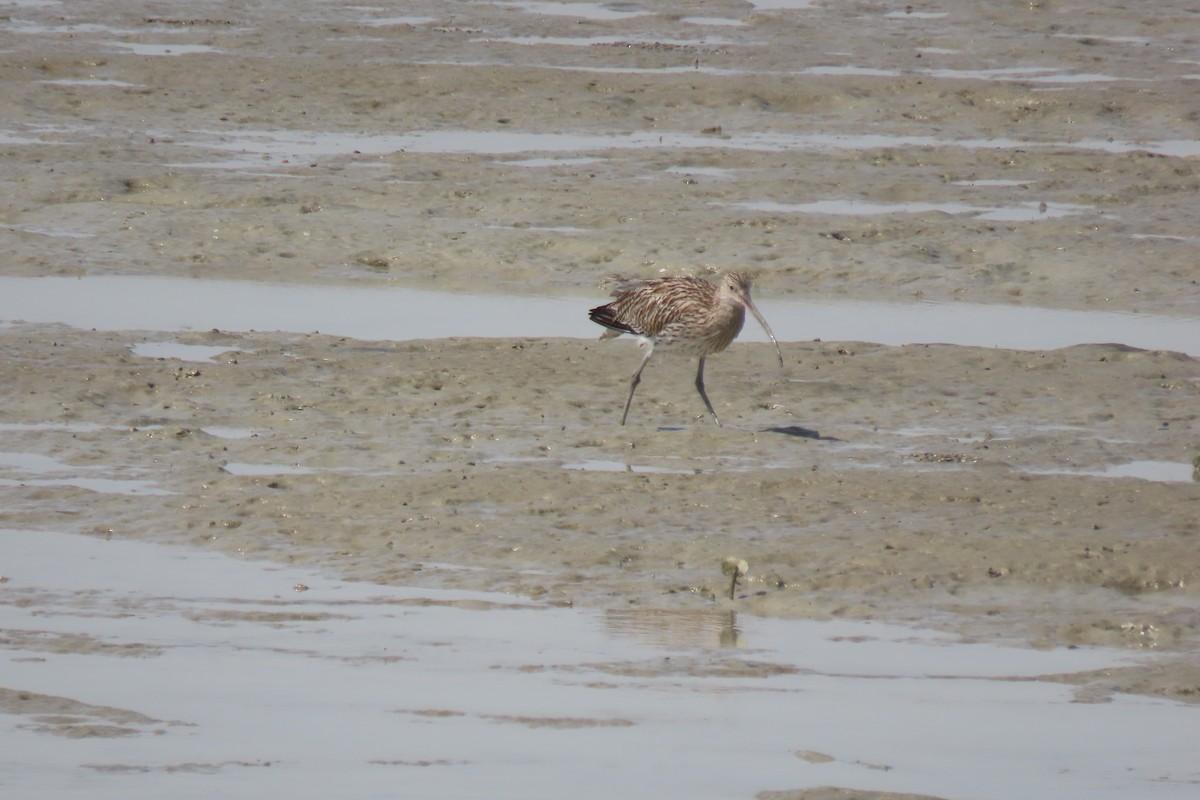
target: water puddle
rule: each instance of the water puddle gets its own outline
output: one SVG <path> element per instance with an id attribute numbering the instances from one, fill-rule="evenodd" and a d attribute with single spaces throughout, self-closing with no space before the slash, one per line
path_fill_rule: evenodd
<path id="1" fill-rule="evenodd" d="M 404 26 L 419 27 L 435 23 L 439 20 L 434 17 L 412 16 L 392 16 L 394 17 L 364 18 L 359 20 L 358 24 L 370 27 L 381 27 Z"/>
<path id="2" fill-rule="evenodd" d="M 853 65 L 819 65 L 795 70 L 795 74 L 818 76 L 845 76 L 868 77 L 898 77 L 903 74 L 901 70 Z"/>
<path id="3" fill-rule="evenodd" d="M 765 462 L 749 459 L 720 457 L 692 459 L 696 466 L 688 467 L 672 467 L 632 463 L 612 460 L 592 459 L 560 464 L 561 469 L 598 472 L 619 472 L 653 474 L 697 475 L 705 473 L 727 473 L 768 469 L 787 469 L 796 465 L 786 461 Z M 811 434 L 810 438 L 820 438 L 817 434 L 798 428 L 773 428 L 766 432 L 782 433 L 795 436 Z M 867 464 L 848 462 L 845 467 L 893 468 L 890 464 L 877 463 Z M 833 450 L 847 450 L 858 448 L 875 450 L 879 449 L 866 445 L 856 445 L 849 447 L 833 448 Z M 686 429 L 677 427 L 657 427 L 658 432 L 682 431 Z"/>
<path id="4" fill-rule="evenodd" d="M 774 11 L 778 10 L 787 11 L 808 9 L 812 6 L 813 0 L 749 0 L 755 11 Z"/>
<path id="5" fill-rule="evenodd" d="M 573 157 L 559 158 L 546 157 L 542 158 L 510 159 L 503 161 L 508 165 L 533 168 L 552 167 L 574 167 L 602 162 L 603 159 L 595 157 Z"/>
<path id="6" fill-rule="evenodd" d="M 589 65 L 548 63 L 525 63 L 526 68 L 602 74 L 634 74 L 661 75 L 690 73 L 732 77 L 755 76 L 845 76 L 895 78 L 907 75 L 913 75 L 950 80 L 999 81 L 1047 85 L 1046 89 L 1055 89 L 1054 84 L 1100 83 L 1124 81 L 1148 81 L 1153 79 L 1125 78 L 1108 74 L 1071 72 L 1057 67 L 1023 67 L 976 70 L 947 68 L 921 69 L 882 68 L 852 64 L 825 64 L 789 69 L 748 69 L 710 66 L 700 60 L 691 63 L 649 67 L 626 64 L 612 65 Z M 470 62 L 428 60 L 415 63 L 432 66 L 467 66 L 482 68 L 505 66 L 504 62 L 479 60 Z M 745 45 L 753 43 L 704 40 L 696 45 Z M 926 48 L 924 52 L 936 52 L 936 48 Z M 531 40 L 528 44 L 545 43 Z"/>
<path id="7" fill-rule="evenodd" d="M 717 37 L 705 37 L 697 39 L 659 38 L 615 34 L 573 37 L 569 36 L 525 36 L 483 37 L 473 40 L 479 42 L 505 43 L 532 46 L 551 45 L 556 46 L 579 47 L 604 46 L 650 46 L 685 47 L 726 46 L 738 43 Z"/>
<path id="8" fill-rule="evenodd" d="M 175 342 L 143 342 L 134 345 L 130 348 L 133 355 L 143 357 L 162 359 L 173 359 L 186 361 L 205 362 L 211 361 L 217 356 L 231 351 L 230 347 L 220 346 L 185 344 Z"/>
<path id="9" fill-rule="evenodd" d="M 526 297 L 462 294 L 379 286 L 293 285 L 126 276 L 92 276 L 80 278 L 34 278 L 0 277 L 0 320 L 64 324 L 79 328 L 172 332 L 197 330 L 317 332 L 368 340 L 402 340 L 457 337 L 547 337 L 596 338 L 597 330 L 584 313 L 602 297 Z M 764 296 L 757 301 L 781 341 L 860 341 L 886 344 L 939 343 L 1032 350 L 1051 349 L 1086 343 L 1117 343 L 1145 349 L 1172 350 L 1200 357 L 1200 320 L 1143 314 L 952 303 L 874 303 L 837 300 L 779 300 Z M 741 338 L 747 341 L 767 341 L 756 326 L 747 326 Z"/>
<path id="10" fill-rule="evenodd" d="M 105 41 L 97 43 L 113 48 L 127 51 L 135 55 L 152 56 L 174 56 L 207 53 L 221 53 L 220 49 L 206 45 L 170 44 L 162 44 L 114 41 Z"/>
<path id="11" fill-rule="evenodd" d="M 582 228 L 574 226 L 547 226 L 524 224 L 513 225 L 489 225 L 483 226 L 487 229 L 500 230 L 511 230 L 515 229 L 525 231 L 532 231 L 570 235 L 586 233 L 591 229 Z"/>
<path id="12" fill-rule="evenodd" d="M 951 181 L 951 185 L 973 187 L 1016 187 L 1029 186 L 1034 184 L 1038 181 L 1030 181 L 1011 179 L 970 179 L 966 180 Z"/>
<path id="13" fill-rule="evenodd" d="M 74 466 L 40 454 L 21 452 L 0 452 L 0 477 L 0 486 L 17 487 L 74 487 L 102 494 L 167 496 L 173 493 L 160 488 L 153 480 L 105 477 L 96 476 L 101 471 L 112 471 L 109 467 Z"/>
<path id="14" fill-rule="evenodd" d="M 1189 483 L 1195 481 L 1195 469 L 1192 465 L 1184 463 L 1144 460 L 1109 466 L 1104 471 L 1105 477 L 1133 477 L 1151 481 L 1166 482 L 1185 482 Z"/>
<path id="15" fill-rule="evenodd" d="M 103 87 L 134 88 L 141 85 L 118 80 L 106 79 L 60 79 L 41 81 L 44 85 L 68 86 L 91 87 Z"/>
<path id="16" fill-rule="evenodd" d="M 119 425 L 77 422 L 57 421 L 47 421 L 34 423 L 0 423 L 0 432 L 6 431 L 19 432 L 40 432 L 89 433 L 101 431 L 150 431 L 161 430 L 164 426 L 160 424 L 149 423 L 145 424 L 136 423 L 132 425 L 118 424 Z"/>
<path id="17" fill-rule="evenodd" d="M 888 12 L 883 15 L 886 19 L 904 19 L 923 20 L 942 19 L 949 16 L 948 12 L 924 12 L 915 10 L 910 6 L 905 9 Z"/>
<path id="18" fill-rule="evenodd" d="M 1091 35 L 1087 34 L 1055 33 L 1051 35 L 1057 38 L 1061 38 L 1090 43 L 1101 42 L 1142 46 L 1150 45 L 1153 40 L 1150 37 L 1132 36 Z"/>
<path id="19" fill-rule="evenodd" d="M 234 440 L 249 438 L 259 435 L 255 429 L 222 426 L 206 426 L 201 428 L 201 431 L 207 434 L 218 438 Z"/>
<path id="20" fill-rule="evenodd" d="M 11 470 L 32 474 L 43 474 L 49 472 L 57 472 L 75 469 L 55 459 L 37 454 L 13 452 L 0 452 L 0 469 Z"/>
<path id="21" fill-rule="evenodd" d="M 613 2 L 601 3 L 579 2 L 539 2 L 535 0 L 519 0 L 515 2 L 500 2 L 495 5 L 537 15 L 568 16 L 593 21 L 610 21 L 627 19 L 652 13 L 638 2 Z"/>
<path id="22" fill-rule="evenodd" d="M 62 477 L 60 478 L 42 478 L 18 479 L 0 478 L 0 486 L 15 487 L 72 487 L 101 494 L 140 496 L 168 496 L 174 493 L 161 488 L 153 481 L 147 480 L 76 477 Z"/>
<path id="23" fill-rule="evenodd" d="M 1200 140 L 1168 140 L 1152 142 L 1134 142 L 1115 139 L 1084 139 L 1073 141 L 1042 141 L 1005 138 L 967 139 L 944 139 L 933 136 L 904 136 L 880 134 L 795 134 L 772 132 L 727 133 L 719 135 L 663 131 L 598 134 L 546 133 L 511 131 L 446 130 L 383 134 L 282 130 L 192 131 L 186 141 L 174 132 L 158 130 L 146 132 L 161 143 L 193 150 L 207 150 L 238 154 L 228 162 L 240 168 L 273 168 L 280 160 L 309 159 L 355 155 L 390 155 L 401 152 L 422 153 L 466 153 L 496 156 L 536 153 L 542 159 L 564 154 L 633 149 L 713 149 L 767 151 L 818 150 L 863 150 L 917 147 L 959 147 L 969 149 L 1012 149 L 1054 147 L 1119 153 L 1145 151 L 1178 156 L 1200 155 Z M 185 160 L 172 166 L 189 166 Z"/>
<path id="24" fill-rule="evenodd" d="M 1141 460 L 1111 465 L 1099 470 L 1054 469 L 1050 470 L 1026 470 L 1031 474 L 1086 476 L 1104 478 L 1133 478 L 1152 482 L 1171 483 L 1193 483 L 1196 479 L 1196 470 L 1191 464 L 1150 460 Z"/>
<path id="25" fill-rule="evenodd" d="M 794 213 L 863 216 L 909 213 L 917 214 L 934 212 L 955 215 L 969 215 L 980 220 L 1022 222 L 1063 217 L 1098 212 L 1095 207 L 1068 203 L 1026 202 L 1008 206 L 994 207 L 952 202 L 935 203 L 921 202 L 897 203 L 878 203 L 849 199 L 831 199 L 807 203 L 791 204 L 772 202 L 747 202 L 728 204 L 733 207 L 768 213 Z M 1118 218 L 1110 213 L 1110 218 Z"/>
<path id="26" fill-rule="evenodd" d="M 42 140 L 10 132 L 0 131 L 0 144 L 5 145 L 22 145 L 45 144 Z"/>
<path id="27" fill-rule="evenodd" d="M 1031 67 L 1021 67 L 980 70 L 940 69 L 918 70 L 922 74 L 941 79 L 962 80 L 1003 81 L 1033 83 L 1079 83 L 1110 82 L 1136 80 L 1099 73 L 1082 73 L 1066 71 L 1055 67 Z"/>
<path id="28" fill-rule="evenodd" d="M 718 17 L 682 17 L 680 21 L 687 24 L 702 26 L 731 27 L 742 27 L 746 24 L 743 20 L 730 18 Z"/>
<path id="29" fill-rule="evenodd" d="M 695 470 L 673 468 L 643 465 L 636 465 L 623 462 L 604 460 L 586 460 L 582 461 L 563 463 L 561 467 L 568 470 L 611 472 L 651 473 L 662 474 L 693 474 Z"/>
<path id="30" fill-rule="evenodd" d="M 61 238 L 80 239 L 93 238 L 96 234 L 90 231 L 72 230 L 62 225 L 49 226 L 37 225 L 26 225 L 24 226 L 12 226 L 11 230 L 52 238 Z"/>
<path id="31" fill-rule="evenodd" d="M 712 167 L 698 167 L 673 165 L 663 170 L 667 173 L 688 176 L 699 176 L 711 178 L 718 180 L 728 180 L 735 177 L 736 171 L 728 168 Z"/>
<path id="32" fill-rule="evenodd" d="M 1138 239 L 1161 240 L 1182 242 L 1194 244 L 1200 244 L 1200 237 L 1196 236 L 1185 236 L 1162 234 L 1131 233 L 1129 238 Z"/>
<path id="33" fill-rule="evenodd" d="M 222 470 L 228 474 L 240 476 L 308 475 L 323 471 L 296 464 L 291 465 L 279 464 L 261 464 L 238 462 L 228 462 L 222 466 Z"/>
<path id="34" fill-rule="evenodd" d="M 608 799 L 616 794 L 713 799 L 749 797 L 765 789 L 842 785 L 950 797 L 971 796 L 982 783 L 999 800 L 1035 796 L 1191 798 L 1200 775 L 1193 755 L 1200 719 L 1187 705 L 1120 695 L 1105 703 L 1074 703 L 1071 687 L 1036 680 L 1037 676 L 1125 666 L 1136 661 L 1128 652 L 1086 648 L 1035 651 L 961 642 L 939 633 L 877 623 L 765 620 L 702 606 L 687 611 L 593 610 L 539 606 L 518 597 L 345 582 L 315 571 L 238 560 L 202 551 L 52 532 L 0 529 L 6 581 L 0 595 L 4 688 L 21 692 L 23 703 L 0 716 L 8 792 L 21 797 L 239 795 L 381 797 L 413 784 L 429 799 L 491 796 L 500 785 L 507 797 Z"/>
<path id="35" fill-rule="evenodd" d="M 6 30 L 17 34 L 47 37 L 64 35 L 73 37 L 82 34 L 100 34 L 108 36 L 131 36 L 141 34 L 145 31 L 128 28 L 119 28 L 111 25 L 92 23 L 71 23 L 56 25 L 46 25 L 41 23 L 25 20 L 8 20 L 5 26 Z M 54 0 L 46 5 L 57 4 L 59 0 Z M 167 28 L 164 33 L 174 32 Z"/>
<path id="36" fill-rule="evenodd" d="M 101 24 L 88 23 L 49 25 L 23 20 L 12 20 L 4 27 L 8 30 L 18 34 L 42 37 L 62 36 L 72 38 L 92 35 L 109 36 L 139 36 L 145 34 L 145 30 L 124 28 Z M 128 42 L 114 39 L 92 39 L 93 43 L 100 46 L 128 51 L 133 54 L 154 56 L 220 52 L 217 48 L 205 45 Z M 170 36 L 186 33 L 186 29 L 161 28 L 155 34 Z M 121 82 L 106 82 L 98 85 L 115 85 Z"/>
<path id="37" fill-rule="evenodd" d="M 37 432 L 48 431 L 74 433 L 89 433 L 104 430 L 112 430 L 121 429 L 117 426 L 111 426 L 92 423 L 57 422 L 44 422 L 40 423 L 0 423 L 0 432 L 26 432 L 30 431 Z"/>

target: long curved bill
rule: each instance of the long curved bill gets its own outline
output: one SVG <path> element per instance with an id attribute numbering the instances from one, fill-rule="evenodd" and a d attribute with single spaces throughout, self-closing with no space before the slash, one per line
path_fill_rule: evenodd
<path id="1" fill-rule="evenodd" d="M 779 344 L 770 327 L 763 316 L 758 310 L 751 300 L 747 297 L 745 300 L 745 307 L 749 310 L 759 323 L 775 346 L 781 369 L 785 366 Z"/>

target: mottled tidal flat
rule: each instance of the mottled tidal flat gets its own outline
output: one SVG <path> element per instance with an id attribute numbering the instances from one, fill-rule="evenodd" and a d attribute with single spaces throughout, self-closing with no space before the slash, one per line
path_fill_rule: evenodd
<path id="1" fill-rule="evenodd" d="M 1200 189 L 1200 11 L 1184 1 L 1152 5 L 1056 1 L 889 4 L 875 2 L 0 3 L 0 279 L 147 278 L 175 283 L 151 302 L 117 284 L 12 309 L 0 298 L 0 526 L 14 535 L 71 534 L 62 573 L 82 582 L 61 590 L 27 581 L 0 553 L 1 646 L 21 685 L 0 684 L 1 750 L 25 757 L 18 787 L 38 796 L 320 796 L 308 768 L 366 795 L 402 774 L 432 796 L 481 796 L 481 786 L 514 786 L 523 797 L 610 796 L 653 784 L 662 797 L 1191 797 L 1196 767 L 1161 743 L 1113 745 L 1151 716 L 1169 721 L 1200 696 L 1200 454 L 1196 197 Z M 726 428 L 707 419 L 692 384 L 695 362 L 654 357 L 624 427 L 617 424 L 638 351 L 631 341 L 598 342 L 586 308 L 605 302 L 604 276 L 739 271 L 781 339 L 784 367 L 756 330 L 705 368 L 708 393 Z M 964 717 L 981 719 L 913 752 L 876 735 L 889 723 L 904 727 L 903 688 L 871 696 L 880 724 L 834 728 L 838 698 L 866 648 L 827 665 L 785 647 L 789 624 L 806 642 L 873 640 L 857 625 L 908 626 L 914 642 L 987 649 L 995 670 L 955 672 Z M 240 648 L 253 637 L 274 670 L 335 661 L 317 638 L 289 652 L 285 636 L 321 629 L 338 638 L 337 709 L 384 708 L 394 750 L 347 738 L 345 751 L 291 738 L 274 754 L 261 741 L 218 747 L 224 727 L 271 705 L 302 718 L 319 676 L 279 696 L 214 679 L 212 717 L 187 704 L 194 685 L 172 671 L 191 647 L 232 670 L 251 661 Z M 97 587 L 92 538 L 227 555 L 262 566 L 235 590 L 152 595 L 126 572 Z M 645 687 L 683 680 L 707 700 L 729 693 L 730 705 L 687 727 L 707 737 L 695 750 L 624 747 L 632 778 L 604 769 L 613 742 L 652 741 L 664 718 L 639 715 Z M 403 594 L 404 613 L 298 606 L 309 586 L 237 610 L 271 568 Z M 809 728 L 783 715 L 757 738 L 749 716 L 768 688 L 833 708 Z M 544 612 L 556 632 L 605 621 L 596 637 L 477 639 L 490 620 Z M 981 738 L 992 713 L 1016 730 L 1096 731 L 1070 754 Z M 403 665 L 417 687 L 454 667 L 443 644 L 478 671 L 427 699 L 375 695 Z M 458 296 L 434 314 L 479 325 L 462 337 L 380 299 L 411 290 Z M 804 303 L 839 308 L 858 322 L 885 310 L 889 330 L 804 327 Z M 494 760 L 454 747 L 498 726 L 526 731 Z M 915 310 L 980 309 L 978 320 L 907 331 Z M 548 703 L 557 686 L 612 692 L 618 703 Z M 462 695 L 492 674 L 524 675 L 520 691 Z M 137 753 L 138 743 L 204 741 L 207 754 Z M 83 608 L 105 592 L 140 593 L 90 619 Z M 578 297 L 577 331 L 546 310 Z M 405 625 L 426 625 L 421 654 L 404 650 Z M 892 627 L 871 668 L 904 652 Z M 723 559 L 746 560 L 746 575 L 732 588 Z M 708 770 L 659 770 L 661 758 Z M 717 717 L 734 719 L 737 735 L 722 737 Z"/>

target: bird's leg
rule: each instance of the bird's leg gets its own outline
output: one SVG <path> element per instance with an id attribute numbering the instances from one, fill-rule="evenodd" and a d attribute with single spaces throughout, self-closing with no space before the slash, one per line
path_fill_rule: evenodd
<path id="1" fill-rule="evenodd" d="M 695 386 L 703 400 L 708 411 L 713 417 L 718 427 L 722 427 L 718 417 L 705 391 L 703 375 L 705 359 L 702 355 L 699 359 L 698 369 L 695 381 Z"/>
<path id="2" fill-rule="evenodd" d="M 646 351 L 638 367 L 631 378 L 629 393 L 624 408 L 621 420 L 621 425 L 624 426 L 628 415 L 635 390 L 640 382 L 642 372 L 653 352 L 653 344 L 645 345 Z"/>

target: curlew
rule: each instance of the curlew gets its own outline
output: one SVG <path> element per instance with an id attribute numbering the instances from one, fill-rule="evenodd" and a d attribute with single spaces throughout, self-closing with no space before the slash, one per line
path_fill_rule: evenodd
<path id="1" fill-rule="evenodd" d="M 776 346 L 781 368 L 784 362 L 778 343 L 768 324 L 751 300 L 751 280 L 743 273 L 733 272 L 725 275 L 717 285 L 698 277 L 681 276 L 652 279 L 613 278 L 612 302 L 589 311 L 589 318 L 607 329 L 601 336 L 601 340 L 625 334 L 637 336 L 645 352 L 630 381 L 629 392 L 621 419 L 624 426 L 643 370 L 656 348 L 700 358 L 694 385 L 718 427 L 720 421 L 705 391 L 703 375 L 706 356 L 725 350 L 742 330 L 746 309 L 751 312 Z"/>

